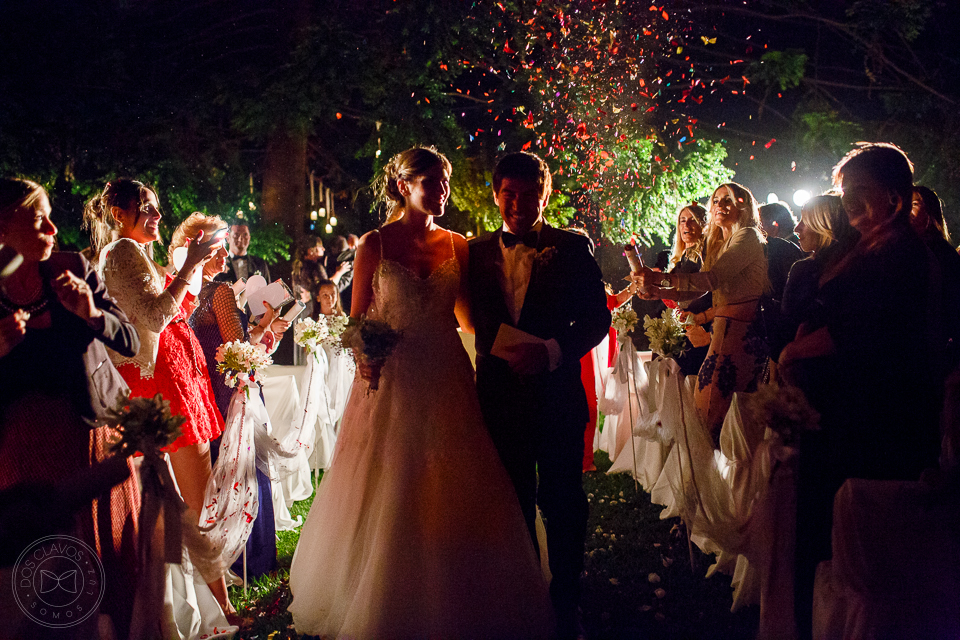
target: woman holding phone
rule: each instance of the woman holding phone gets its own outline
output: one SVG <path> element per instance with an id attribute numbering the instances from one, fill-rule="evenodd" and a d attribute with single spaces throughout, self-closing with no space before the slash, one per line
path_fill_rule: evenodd
<path id="1" fill-rule="evenodd" d="M 206 361 L 199 343 L 187 321 L 195 302 L 187 287 L 191 277 L 209 261 L 221 243 L 216 238 L 206 239 L 199 233 L 190 245 L 184 264 L 176 276 L 170 276 L 151 257 L 151 243 L 160 240 L 159 225 L 162 217 L 156 192 L 141 182 L 122 177 L 109 183 L 86 206 L 84 220 L 91 233 L 92 247 L 99 258 L 99 268 L 109 293 L 127 313 L 141 337 L 140 348 L 133 358 L 111 351 L 111 358 L 130 388 L 132 397 L 153 397 L 159 394 L 169 402 L 172 413 L 183 417 L 182 434 L 167 450 L 182 500 L 199 515 L 202 510 L 205 490 L 211 474 L 210 441 L 220 436 L 223 429 L 223 420 L 216 408 Z M 225 580 L 205 576 L 212 592 L 226 614 L 236 613 L 227 597 Z"/>

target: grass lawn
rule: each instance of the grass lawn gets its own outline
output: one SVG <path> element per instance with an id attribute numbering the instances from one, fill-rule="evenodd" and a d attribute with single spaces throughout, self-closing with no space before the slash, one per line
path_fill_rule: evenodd
<path id="1" fill-rule="evenodd" d="M 759 612 L 757 606 L 733 614 L 729 611 L 731 600 L 730 579 L 725 576 L 703 577 L 712 560 L 694 547 L 695 571 L 691 571 L 687 542 L 678 525 L 679 519 L 659 520 L 660 507 L 650 503 L 648 493 L 634 490 L 634 483 L 628 475 L 605 475 L 611 461 L 599 451 L 596 456 L 598 471 L 584 474 L 584 486 L 591 503 L 582 601 L 583 623 L 588 638 L 597 640 L 658 639 L 737 639 L 754 637 L 757 629 Z M 279 533 L 278 550 L 280 569 L 276 577 L 263 579 L 250 587 L 247 599 L 240 588 L 231 589 L 232 601 L 242 614 L 253 619 L 253 626 L 241 632 L 240 639 L 281 640 L 298 637 L 292 629 L 292 619 L 286 608 L 291 599 L 287 581 L 289 568 L 299 531 Z M 311 499 L 294 504 L 291 513 L 306 518 Z"/>

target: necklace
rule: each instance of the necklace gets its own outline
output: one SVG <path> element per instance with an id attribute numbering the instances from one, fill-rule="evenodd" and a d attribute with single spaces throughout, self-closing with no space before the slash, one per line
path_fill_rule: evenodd
<path id="1" fill-rule="evenodd" d="M 20 304 L 10 299 L 7 294 L 5 288 L 0 287 L 0 306 L 7 311 L 13 313 L 20 309 L 32 314 L 45 309 L 49 301 L 48 297 L 43 293 L 43 280 L 41 279 L 36 289 L 29 297 L 32 302 Z"/>

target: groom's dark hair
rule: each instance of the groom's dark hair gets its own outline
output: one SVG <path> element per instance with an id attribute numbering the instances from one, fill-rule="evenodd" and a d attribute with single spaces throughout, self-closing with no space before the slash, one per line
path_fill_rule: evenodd
<path id="1" fill-rule="evenodd" d="M 515 152 L 501 158 L 497 165 L 493 175 L 493 184 L 494 192 L 498 193 L 503 179 L 508 178 L 535 181 L 540 189 L 541 198 L 551 191 L 552 183 L 552 177 L 547 163 L 537 155 L 529 152 Z"/>

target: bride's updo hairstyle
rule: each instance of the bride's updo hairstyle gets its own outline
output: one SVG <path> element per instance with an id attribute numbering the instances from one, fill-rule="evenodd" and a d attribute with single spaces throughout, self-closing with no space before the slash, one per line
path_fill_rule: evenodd
<path id="1" fill-rule="evenodd" d="M 426 147 L 414 147 L 396 155 L 384 166 L 382 174 L 374 181 L 373 188 L 377 203 L 382 202 L 386 204 L 386 224 L 402 218 L 405 205 L 405 198 L 401 195 L 398 185 L 399 180 L 410 181 L 426 173 L 437 166 L 442 166 L 448 177 L 452 172 L 452 166 L 448 159 L 433 146 Z"/>
<path id="2" fill-rule="evenodd" d="M 102 193 L 95 196 L 86 204 L 83 216 L 83 228 L 90 230 L 91 242 L 94 255 L 98 255 L 102 248 L 119 237 L 120 233 L 120 225 L 113 215 L 111 207 L 118 207 L 122 210 L 128 210 L 132 207 L 140 204 L 144 195 L 150 188 L 138 181 L 128 178 L 120 178 L 107 183 Z"/>
<path id="3" fill-rule="evenodd" d="M 0 183 L 0 227 L 2 227 L 13 213 L 24 207 L 33 206 L 45 193 L 43 187 L 37 183 L 30 180 L 15 178 L 1 178 Z"/>

